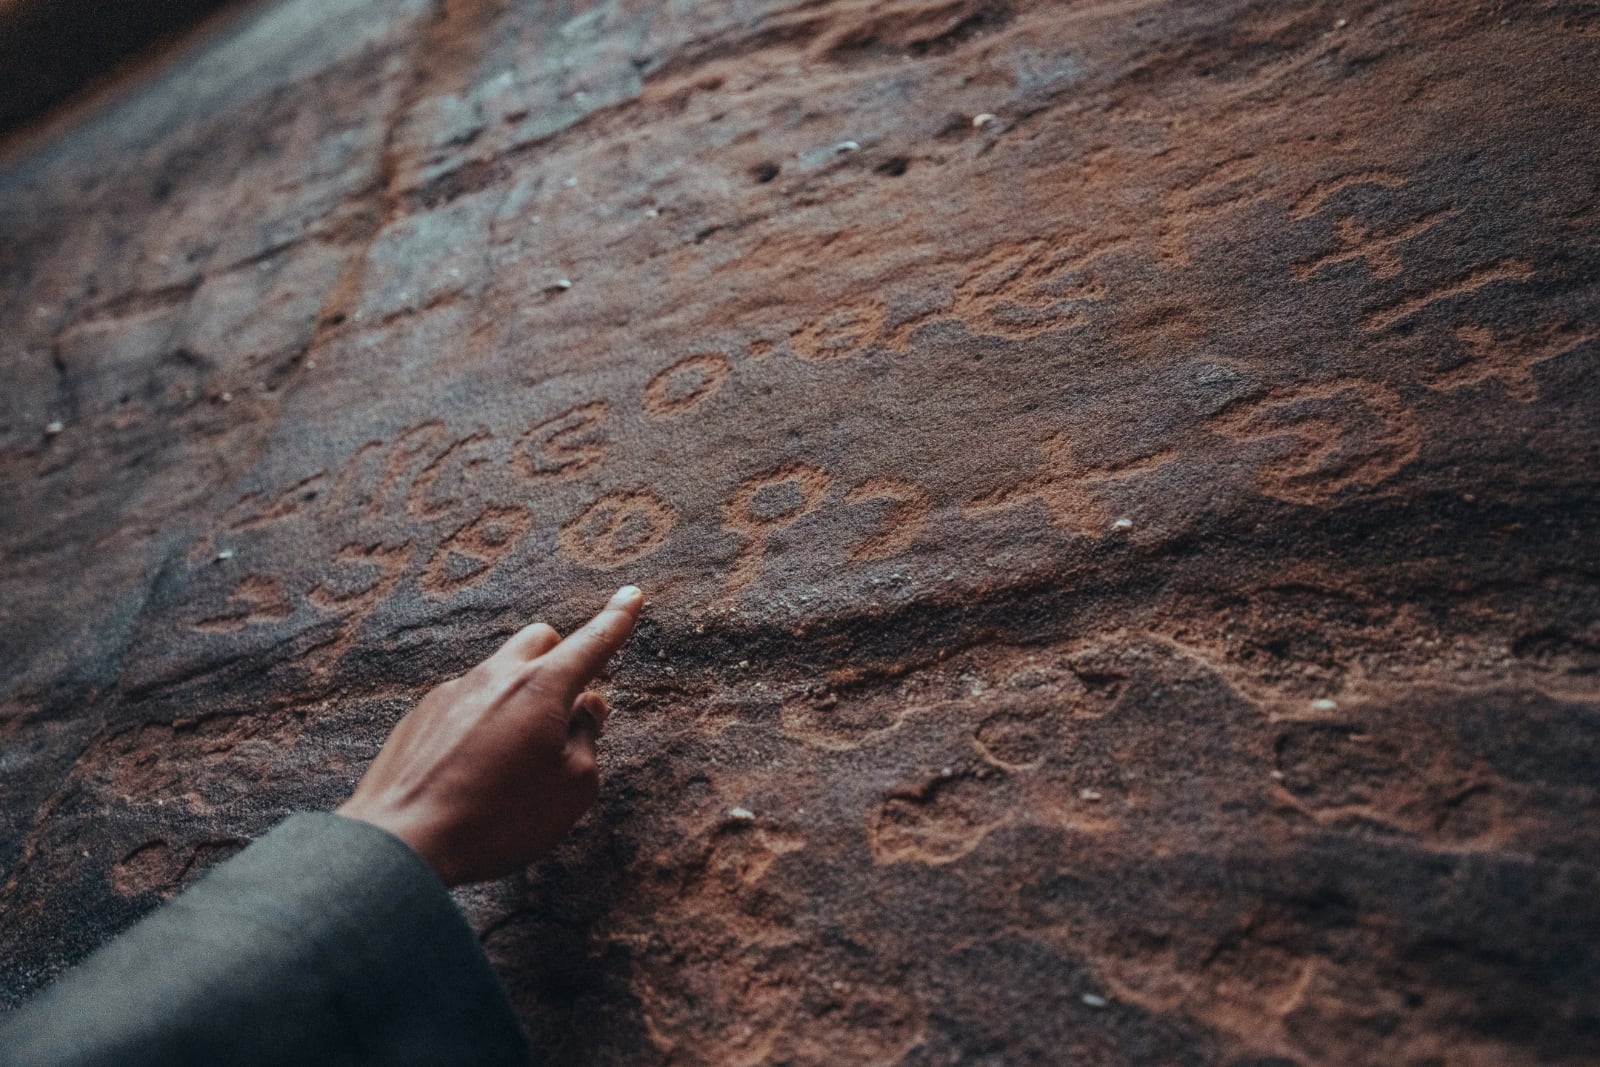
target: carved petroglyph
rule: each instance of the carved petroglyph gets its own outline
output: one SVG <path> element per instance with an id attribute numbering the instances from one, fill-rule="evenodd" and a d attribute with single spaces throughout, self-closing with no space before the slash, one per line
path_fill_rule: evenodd
<path id="1" fill-rule="evenodd" d="M 920 486 L 902 479 L 888 478 L 873 478 L 851 489 L 844 499 L 848 505 L 866 505 L 879 502 L 888 502 L 878 531 L 860 540 L 850 549 L 848 558 L 855 562 L 887 559 L 908 549 L 926 522 L 933 506 L 933 499 L 930 493 Z"/>
<path id="2" fill-rule="evenodd" d="M 915 789 L 890 797 L 874 815 L 867 829 L 873 858 L 879 864 L 910 862 L 932 865 L 948 864 L 968 854 L 1003 820 L 989 784 L 970 775 L 934 778 Z"/>
<path id="3" fill-rule="evenodd" d="M 1337 198 L 1346 190 L 1366 186 L 1391 190 L 1403 188 L 1408 182 L 1404 177 L 1392 172 L 1377 170 L 1366 170 L 1338 177 L 1318 184 L 1297 200 L 1290 210 L 1290 218 L 1296 221 L 1302 221 L 1320 213 L 1325 205 Z"/>
<path id="4" fill-rule="evenodd" d="M 1296 281 L 1305 282 L 1327 269 L 1349 262 L 1362 261 L 1374 278 L 1387 279 L 1399 276 L 1403 269 L 1401 253 L 1405 244 L 1458 214 L 1454 209 L 1432 214 L 1389 233 L 1375 233 L 1356 218 L 1348 216 L 1339 219 L 1336 226 L 1341 242 L 1340 250 L 1315 259 L 1296 267 L 1292 275 Z"/>
<path id="5" fill-rule="evenodd" d="M 537 480 L 574 478 L 593 467 L 610 453 L 611 441 L 601 432 L 611 406 L 602 400 L 576 406 L 536 425 L 526 432 L 515 446 L 512 458 L 514 469 L 528 479 Z"/>
<path id="6" fill-rule="evenodd" d="M 123 897 L 133 897 L 154 892 L 165 900 L 210 868 L 245 847 L 249 842 L 242 838 L 225 837 L 176 848 L 166 839 L 157 839 L 144 842 L 129 852 L 110 869 L 108 876 L 113 891 Z"/>
<path id="7" fill-rule="evenodd" d="M 821 468 L 803 461 L 793 461 L 770 471 L 746 479 L 729 495 L 722 508 L 723 526 L 740 534 L 744 542 L 729 572 L 726 592 L 732 596 L 759 578 L 770 535 L 792 524 L 821 505 L 833 481 L 832 475 Z"/>
<path id="8" fill-rule="evenodd" d="M 1168 193 L 1164 198 L 1165 214 L 1156 240 L 1157 260 L 1176 267 L 1188 266 L 1193 261 L 1188 248 L 1196 231 L 1208 227 L 1241 209 L 1272 195 L 1273 184 L 1262 161 L 1253 155 L 1246 154 L 1219 163 L 1197 181 Z"/>
<path id="9" fill-rule="evenodd" d="M 557 540 L 558 551 L 569 560 L 594 569 L 611 569 L 639 560 L 663 545 L 676 523 L 675 511 L 660 496 L 647 488 L 612 492 L 601 496 L 581 514 L 562 528 Z"/>
<path id="10" fill-rule="evenodd" d="M 1117 242 L 1110 242 L 1085 251 L 1074 247 L 1067 236 L 1054 239 L 1039 239 L 993 248 L 958 287 L 951 312 L 976 332 L 1014 339 L 1025 339 L 1050 330 L 1068 329 L 1085 321 L 1083 306 L 1104 300 L 1107 286 L 1087 268 L 1088 263 Z"/>
<path id="11" fill-rule="evenodd" d="M 207 632 L 234 632 L 253 625 L 263 625 L 288 619 L 294 612 L 294 606 L 285 593 L 282 580 L 276 577 L 261 575 L 247 575 L 241 579 L 230 596 L 222 612 L 198 622 L 194 629 Z"/>
<path id="12" fill-rule="evenodd" d="M 1428 388 L 1440 391 L 1454 390 L 1490 380 L 1499 380 L 1510 395 L 1521 402 L 1531 402 L 1538 398 L 1539 388 L 1533 373 L 1534 368 L 1597 338 L 1600 334 L 1568 323 L 1549 326 L 1537 333 L 1501 338 L 1487 327 L 1471 325 L 1459 327 L 1454 333 L 1463 357 L 1452 366 L 1426 375 L 1422 381 Z"/>
<path id="13" fill-rule="evenodd" d="M 208 534 L 197 540 L 187 553 L 191 566 L 208 561 L 216 550 L 220 536 L 224 533 L 244 532 L 262 528 L 298 513 L 318 498 L 321 484 L 327 477 L 326 471 L 318 471 L 269 497 L 260 491 L 247 492 L 231 505 Z"/>
<path id="14" fill-rule="evenodd" d="M 1370 488 L 1389 478 L 1417 454 L 1419 436 L 1411 412 L 1391 390 L 1369 382 L 1346 380 L 1272 394 L 1225 411 L 1213 425 L 1235 442 L 1273 442 L 1277 450 L 1258 471 L 1257 484 L 1263 494 L 1306 505 L 1324 500 L 1347 488 Z"/>
<path id="15" fill-rule="evenodd" d="M 895 732 L 913 709 L 909 699 L 895 691 L 872 691 L 857 687 L 846 688 L 842 693 L 830 687 L 818 687 L 812 691 L 784 702 L 780 714 L 784 733 L 814 747 L 831 751 L 853 750 Z"/>
<path id="16" fill-rule="evenodd" d="M 821 361 L 851 357 L 871 345 L 884 331 L 887 309 L 881 302 L 875 301 L 839 310 L 805 325 L 790 335 L 790 342 L 797 357 L 807 361 Z"/>
<path id="17" fill-rule="evenodd" d="M 675 418 L 709 400 L 721 390 L 731 373 L 731 362 L 721 353 L 704 353 L 683 359 L 660 372 L 646 385 L 643 398 L 643 408 L 649 416 L 659 419 Z"/>
<path id="18" fill-rule="evenodd" d="M 1045 748 L 1041 719 L 1043 708 L 1018 708 L 994 712 L 985 718 L 974 732 L 973 742 L 981 757 L 991 764 L 1006 770 L 1021 770 L 1034 768 L 1043 763 Z"/>
<path id="19" fill-rule="evenodd" d="M 527 533 L 533 522 L 533 512 L 522 506 L 488 508 L 442 541 L 425 566 L 418 583 L 425 595 L 435 599 L 449 596 L 484 579 Z"/>
<path id="20" fill-rule="evenodd" d="M 1528 260 L 1509 258 L 1474 271 L 1462 278 L 1433 290 L 1371 313 L 1363 321 L 1363 328 L 1370 332 L 1387 330 L 1435 303 L 1466 295 L 1498 282 L 1507 281 L 1519 282 L 1529 280 L 1533 275 L 1533 269 Z"/>
<path id="21" fill-rule="evenodd" d="M 332 514 L 348 511 L 365 511 L 372 498 L 370 488 L 368 497 L 352 499 L 352 494 L 360 492 L 364 486 L 374 484 L 363 476 L 364 471 L 373 464 L 386 446 L 382 440 L 373 439 L 365 442 L 354 451 L 342 466 L 326 499 L 325 510 Z"/>
<path id="22" fill-rule="evenodd" d="M 406 511 L 415 519 L 427 521 L 448 515 L 460 501 L 459 487 L 469 481 L 474 472 L 490 462 L 486 447 L 494 439 L 488 431 L 479 431 L 454 441 L 433 458 L 416 476 L 406 497 Z M 444 488 L 438 488 L 443 475 Z"/>
<path id="23" fill-rule="evenodd" d="M 378 485 L 369 502 L 366 514 L 368 518 L 376 518 L 386 510 L 390 499 L 410 483 L 414 464 L 438 445 L 446 432 L 445 424 L 439 420 L 432 420 L 406 430 L 396 439 L 383 466 Z"/>
<path id="24" fill-rule="evenodd" d="M 343 572 L 327 576 L 309 591 L 307 598 L 313 605 L 325 611 L 346 614 L 371 606 L 391 593 L 398 584 L 411 560 L 413 544 L 410 540 L 396 546 L 380 544 L 349 544 L 340 549 L 331 562 Z"/>
<path id="25" fill-rule="evenodd" d="M 1036 500 L 1042 503 L 1054 525 L 1068 534 L 1090 534 L 1104 532 L 1112 517 L 1090 490 L 1091 474 L 1076 463 L 1070 438 L 1065 434 L 1055 434 L 1040 445 L 1043 462 L 1041 472 L 1031 483 L 1002 489 L 975 499 L 964 508 L 964 514 L 978 516 L 999 510 L 1008 509 Z"/>

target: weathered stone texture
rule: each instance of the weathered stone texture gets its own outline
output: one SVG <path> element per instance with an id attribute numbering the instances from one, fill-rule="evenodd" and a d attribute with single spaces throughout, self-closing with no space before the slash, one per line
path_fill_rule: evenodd
<path id="1" fill-rule="evenodd" d="M 0 982 L 13 1002 L 291 809 L 335 804 L 415 697 L 533 617 L 568 627 L 624 579 L 651 593 L 646 625 L 616 671 L 603 803 L 567 845 L 524 877 L 461 894 L 546 1063 L 1579 1064 L 1600 1061 L 1600 18 L 1594 3 L 1047 2 L 964 0 L 523 3 L 291 1 L 263 5 L 9 152 L 0 168 L 0 320 L 9 388 L 0 400 L 0 767 Z"/>

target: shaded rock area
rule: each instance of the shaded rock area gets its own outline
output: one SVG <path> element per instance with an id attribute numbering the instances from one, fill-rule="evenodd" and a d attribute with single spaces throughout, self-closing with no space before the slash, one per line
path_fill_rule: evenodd
<path id="1" fill-rule="evenodd" d="M 1600 1061 L 1600 5 L 1576 3 L 733 0 L 727 3 L 288 0 L 260 5 L 8 150 L 0 169 L 0 480 L 0 987 L 13 1003 L 292 810 L 334 805 L 414 700 L 534 617 L 568 628 L 625 579 L 649 591 L 646 623 L 615 671 L 602 803 L 567 844 L 524 876 L 459 894 L 525 1020 L 540 1062 L 563 1064 L 938 1064 L 1517 1065 Z"/>

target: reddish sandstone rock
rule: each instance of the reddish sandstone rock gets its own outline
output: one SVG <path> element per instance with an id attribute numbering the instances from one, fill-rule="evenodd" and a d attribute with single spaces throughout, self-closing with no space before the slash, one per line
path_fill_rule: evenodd
<path id="1" fill-rule="evenodd" d="M 15 1001 L 291 809 L 334 805 L 414 699 L 531 617 L 569 626 L 625 579 L 650 592 L 646 624 L 616 669 L 603 803 L 568 844 L 525 876 L 460 894 L 527 1022 L 542 1061 L 564 1063 L 1580 1064 L 1600 1058 L 1600 592 L 1597 588 L 1600 308 L 1600 23 L 1586 5 L 987 3 L 978 0 L 680 5 L 268 4 L 10 147 L 0 171 L 0 304 L 10 389 L 0 401 L 0 644 L 2 987 Z"/>

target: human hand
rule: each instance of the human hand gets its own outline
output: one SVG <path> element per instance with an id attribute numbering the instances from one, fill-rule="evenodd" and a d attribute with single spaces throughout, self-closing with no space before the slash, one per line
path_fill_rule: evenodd
<path id="1" fill-rule="evenodd" d="M 599 614 L 564 640 L 552 627 L 538 622 L 519 631 L 489 658 L 463 676 L 437 686 L 395 727 L 352 795 L 336 812 L 386 829 L 410 846 L 450 886 L 497 878 L 516 871 L 552 847 L 596 800 L 599 784 L 595 745 L 609 711 L 602 695 L 583 691 L 631 635 L 643 604 L 642 592 L 630 585 L 618 591 Z"/>

